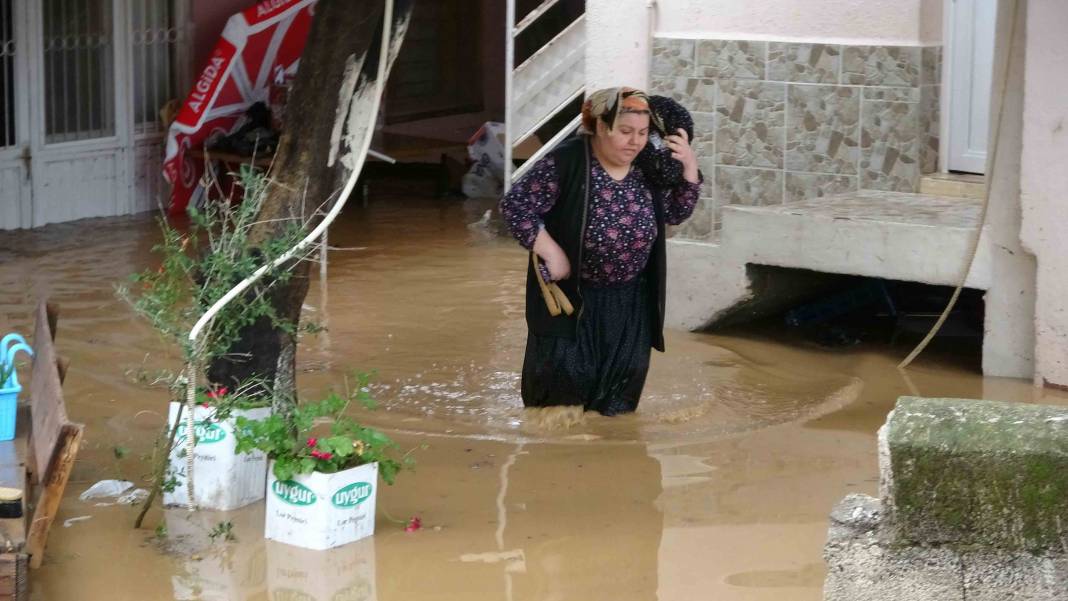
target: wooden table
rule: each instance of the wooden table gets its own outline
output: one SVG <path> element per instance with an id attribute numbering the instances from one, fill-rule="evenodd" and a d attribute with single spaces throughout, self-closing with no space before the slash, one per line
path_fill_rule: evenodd
<path id="1" fill-rule="evenodd" d="M 466 154 L 466 143 L 380 131 L 372 139 L 371 148 L 397 161 L 395 165 L 369 156 L 360 177 L 362 184 L 359 188 L 365 200 L 369 180 L 384 178 L 395 178 L 433 180 L 437 197 L 448 193 L 450 185 L 450 174 L 447 162 L 448 153 L 462 152 Z"/>
<path id="2" fill-rule="evenodd" d="M 368 155 L 360 176 L 361 184 L 358 188 L 365 198 L 369 180 L 392 177 L 433 180 L 438 197 L 447 194 L 449 187 L 449 171 L 446 161 L 447 153 L 466 152 L 466 143 L 446 140 L 379 131 L 375 134 L 370 148 L 396 160 L 396 165 Z M 226 185 L 227 173 L 234 171 L 241 165 L 249 165 L 266 170 L 272 166 L 275 155 L 245 156 L 200 148 L 192 148 L 187 151 L 188 156 L 206 163 L 212 177 L 221 183 L 222 188 L 230 188 L 223 194 L 235 194 L 236 181 Z M 219 171 L 218 163 L 230 166 L 224 171 Z M 205 192 L 218 194 L 219 190 L 208 190 Z"/>
<path id="3" fill-rule="evenodd" d="M 55 353 L 54 338 L 58 317 L 58 308 L 43 301 L 38 305 L 33 345 L 34 356 L 28 403 L 20 405 L 15 440 L 0 442 L 0 486 L 22 490 L 23 511 L 21 517 L 0 519 L 0 601 L 26 601 L 29 591 L 28 568 L 38 568 L 43 560 L 45 544 L 73 466 L 85 426 L 69 422 L 61 389 L 69 363 Z M 41 489 L 35 497 L 34 483 Z"/>

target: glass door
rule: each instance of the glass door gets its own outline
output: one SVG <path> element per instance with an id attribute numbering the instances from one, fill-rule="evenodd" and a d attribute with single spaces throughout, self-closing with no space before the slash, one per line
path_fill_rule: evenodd
<path id="1" fill-rule="evenodd" d="M 30 184 L 31 170 L 27 108 L 29 84 L 28 69 L 26 64 L 27 50 L 25 39 L 27 31 L 24 0 L 0 0 L 0 230 L 30 226 L 32 188 Z"/>
<path id="2" fill-rule="evenodd" d="M 115 38 L 112 0 L 43 0 L 43 103 L 46 144 L 81 141 L 115 136 L 116 105 L 114 88 L 111 84 L 115 78 Z"/>
<path id="3" fill-rule="evenodd" d="M 125 38 L 125 23 L 118 13 L 116 0 L 35 0 L 33 17 L 38 35 L 31 65 L 33 75 L 32 114 L 35 128 L 31 131 L 33 174 L 33 226 L 84 218 L 126 213 L 128 190 L 126 179 L 125 153 L 129 131 L 122 91 L 127 77 L 123 65 L 127 55 L 119 41 Z"/>

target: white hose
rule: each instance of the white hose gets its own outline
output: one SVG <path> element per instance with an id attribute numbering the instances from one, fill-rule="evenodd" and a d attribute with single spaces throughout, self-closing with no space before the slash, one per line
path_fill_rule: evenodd
<path id="1" fill-rule="evenodd" d="M 372 136 L 366 135 L 358 152 L 351 173 L 336 202 L 315 229 L 288 251 L 270 263 L 262 266 L 228 292 L 206 311 L 195 324 L 189 334 L 190 347 L 195 349 L 197 339 L 201 332 L 224 307 L 269 271 L 289 261 L 314 241 L 318 240 L 342 210 L 356 184 L 366 158 Z M 186 431 L 186 480 L 188 496 L 187 509 L 192 511 L 196 508 L 193 483 L 195 435 L 195 424 L 194 413 L 196 393 L 196 376 L 197 366 L 191 361 L 187 366 Z M 379 110 L 388 67 L 393 13 L 393 0 L 385 0 L 385 6 L 376 85 L 377 89 L 369 116 L 369 130 L 373 128 Z"/>
<path id="2" fill-rule="evenodd" d="M 956 304 L 967 282 L 967 278 L 971 271 L 977 255 L 990 204 L 991 185 L 994 180 L 1003 120 L 1006 94 L 1013 57 L 1013 49 L 1015 44 L 1017 21 L 1020 3 L 1025 0 L 1017 0 L 1012 9 L 1006 59 L 998 93 L 999 105 L 994 127 L 990 159 L 989 159 L 983 198 L 977 228 L 969 248 L 968 258 L 963 268 L 959 282 L 946 306 L 935 323 L 918 345 L 896 366 L 900 370 L 904 370 L 924 351 L 943 326 Z"/>

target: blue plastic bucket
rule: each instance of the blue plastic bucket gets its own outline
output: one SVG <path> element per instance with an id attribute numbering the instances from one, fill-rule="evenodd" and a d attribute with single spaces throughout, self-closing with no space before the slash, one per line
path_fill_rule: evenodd
<path id="1" fill-rule="evenodd" d="M 6 381 L 0 381 L 0 394 L 4 389 L 18 387 L 17 375 L 13 369 L 15 356 L 17 352 L 21 351 L 25 352 L 32 357 L 34 354 L 32 349 L 21 336 L 15 333 L 9 333 L 0 340 L 0 375 L 10 368 L 10 374 Z"/>
<path id="2" fill-rule="evenodd" d="M 20 351 L 26 352 L 32 357 L 34 353 L 32 349 L 21 336 L 15 333 L 9 333 L 0 340 L 0 369 L 0 374 L 10 369 L 10 374 L 6 381 L 0 381 L 0 441 L 14 440 L 15 432 L 18 394 L 21 392 L 22 388 L 18 382 L 17 374 L 14 369 L 14 358 L 16 353 Z"/>
<path id="3" fill-rule="evenodd" d="M 21 386 L 17 386 L 0 388 L 0 441 L 6 441 L 13 440 L 15 436 L 15 432 L 17 408 L 17 401 L 18 395 L 21 390 Z"/>

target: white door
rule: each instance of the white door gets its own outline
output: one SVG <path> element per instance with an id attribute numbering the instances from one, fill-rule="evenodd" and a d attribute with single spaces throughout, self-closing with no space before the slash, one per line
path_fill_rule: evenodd
<path id="1" fill-rule="evenodd" d="M 127 70 L 124 65 L 126 24 L 115 0 L 36 0 L 31 3 L 31 27 L 34 32 L 31 67 L 31 120 L 33 204 L 32 227 L 90 217 L 118 215 L 127 212 L 126 156 L 129 134 L 125 89 Z"/>
<path id="2" fill-rule="evenodd" d="M 28 58 L 24 8 L 23 0 L 0 0 L 0 229 L 10 229 L 30 226 L 32 213 L 31 182 L 31 153 L 27 103 L 29 96 Z"/>
<path id="3" fill-rule="evenodd" d="M 183 95 L 188 78 L 188 0 L 0 0 L 0 230 L 33 227 L 75 219 L 129 214 L 158 207 L 165 197 L 160 165 L 165 124 L 160 122 L 160 108 Z"/>
<path id="4" fill-rule="evenodd" d="M 947 162 L 947 170 L 984 174 L 988 139 L 989 114 L 995 34 L 997 0 L 950 0 L 946 13 L 948 21 L 948 84 L 949 92 Z"/>

